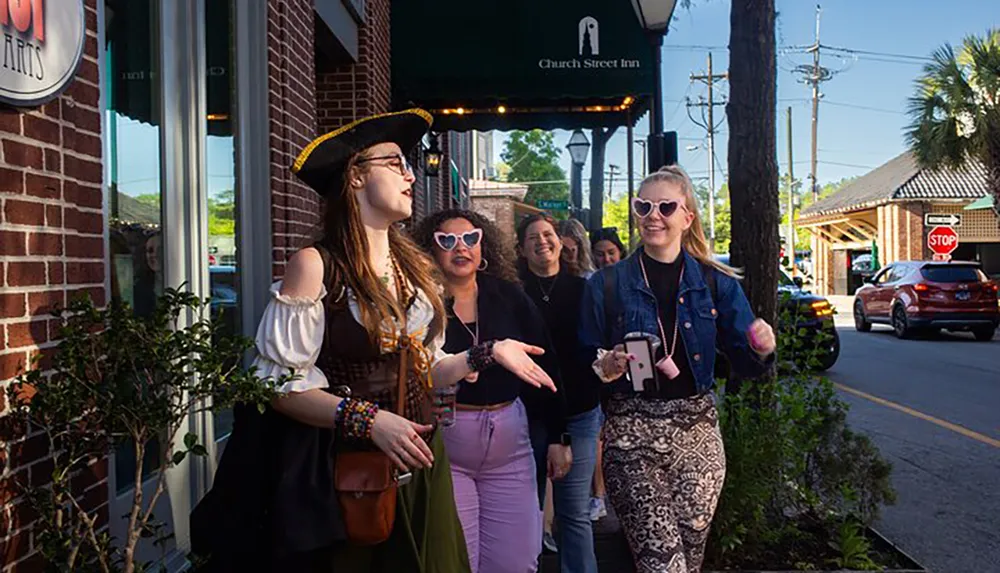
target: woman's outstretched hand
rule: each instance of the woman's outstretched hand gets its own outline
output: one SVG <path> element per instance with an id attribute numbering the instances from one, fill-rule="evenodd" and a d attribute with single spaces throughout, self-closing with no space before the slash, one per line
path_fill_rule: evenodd
<path id="1" fill-rule="evenodd" d="M 511 339 L 495 342 L 493 346 L 493 357 L 496 362 L 529 384 L 536 387 L 546 387 L 555 393 L 556 387 L 550 376 L 530 357 L 534 355 L 541 355 L 545 353 L 544 349 Z"/>

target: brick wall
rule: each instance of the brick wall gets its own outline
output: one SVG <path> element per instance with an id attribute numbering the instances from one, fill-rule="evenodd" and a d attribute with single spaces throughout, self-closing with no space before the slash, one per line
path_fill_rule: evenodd
<path id="1" fill-rule="evenodd" d="M 102 179 L 97 30 L 97 0 L 86 0 L 86 50 L 77 77 L 62 96 L 41 107 L 29 109 L 0 108 L 0 386 L 7 384 L 33 357 L 51 355 L 57 342 L 57 325 L 47 311 L 85 292 L 103 306 L 106 295 Z M 52 471 L 45 440 L 39 435 L 27 435 L 5 425 L 0 444 L 0 562 L 3 572 L 38 570 L 40 564 L 30 534 L 31 516 L 13 487 L 17 478 L 43 484 Z M 106 506 L 100 517 L 106 523 L 107 461 L 101 460 L 81 484 L 92 507 Z M 0 398 L 0 412 L 6 407 Z"/>
<path id="2" fill-rule="evenodd" d="M 270 104 L 269 119 L 270 127 L 273 254 L 273 273 L 276 278 L 284 274 L 284 263 L 290 255 L 307 243 L 317 230 L 320 222 L 320 199 L 314 191 L 297 180 L 290 170 L 296 156 L 317 134 L 315 102 L 314 27 L 313 1 L 309 0 L 268 0 L 268 49 Z"/>
<path id="3" fill-rule="evenodd" d="M 359 118 L 389 111 L 391 102 L 390 31 L 390 0 L 367 0 L 366 5 L 366 23 L 360 27 L 358 41 L 358 63 L 344 63 L 316 73 L 316 104 L 319 132 L 328 132 Z"/>

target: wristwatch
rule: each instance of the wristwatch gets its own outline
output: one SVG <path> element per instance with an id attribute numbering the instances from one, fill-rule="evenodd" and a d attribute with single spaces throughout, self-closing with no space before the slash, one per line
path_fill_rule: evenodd
<path id="1" fill-rule="evenodd" d="M 571 446 L 572 438 L 569 433 L 564 432 L 560 436 L 560 445 L 565 446 Z"/>

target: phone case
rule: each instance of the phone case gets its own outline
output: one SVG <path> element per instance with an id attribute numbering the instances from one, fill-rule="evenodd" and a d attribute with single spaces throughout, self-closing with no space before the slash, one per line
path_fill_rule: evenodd
<path id="1" fill-rule="evenodd" d="M 634 355 L 637 359 L 629 362 L 629 373 L 632 381 L 633 389 L 638 392 L 643 392 L 655 386 L 655 376 L 651 345 L 647 339 L 625 339 L 624 345 L 627 353 Z"/>

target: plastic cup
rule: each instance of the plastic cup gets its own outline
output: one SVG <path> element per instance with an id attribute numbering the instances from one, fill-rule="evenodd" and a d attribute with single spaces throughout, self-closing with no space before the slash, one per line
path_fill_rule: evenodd
<path id="1" fill-rule="evenodd" d="M 456 399 L 458 388 L 458 384 L 441 387 L 435 387 L 433 395 L 433 411 L 437 424 L 442 427 L 451 427 L 455 422 Z"/>

